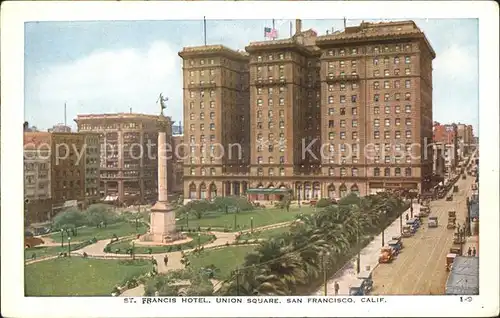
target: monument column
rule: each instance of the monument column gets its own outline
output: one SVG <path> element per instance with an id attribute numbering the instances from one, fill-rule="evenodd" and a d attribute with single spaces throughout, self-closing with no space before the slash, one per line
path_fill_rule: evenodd
<path id="1" fill-rule="evenodd" d="M 163 116 L 163 114 L 158 117 L 158 154 L 157 158 L 158 162 L 158 200 L 151 210 L 151 218 L 150 222 L 151 226 L 150 232 L 152 241 L 166 243 L 166 242 L 175 240 L 177 236 L 175 224 L 175 213 L 173 207 L 169 204 L 168 199 L 167 174 L 167 156 L 169 155 L 167 152 L 167 147 L 166 128 L 168 124 L 168 119 Z"/>

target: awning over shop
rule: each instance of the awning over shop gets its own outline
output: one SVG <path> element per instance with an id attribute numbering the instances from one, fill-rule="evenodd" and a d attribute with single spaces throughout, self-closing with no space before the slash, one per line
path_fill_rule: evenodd
<path id="1" fill-rule="evenodd" d="M 109 202 L 115 201 L 118 200 L 118 196 L 107 196 L 104 200 L 104 201 Z"/>

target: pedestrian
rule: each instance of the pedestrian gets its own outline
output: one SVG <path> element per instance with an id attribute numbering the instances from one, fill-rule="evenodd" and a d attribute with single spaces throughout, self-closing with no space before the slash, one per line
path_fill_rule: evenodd
<path id="1" fill-rule="evenodd" d="M 476 255 L 476 249 L 477 248 L 473 247 L 472 254 L 475 258 Z"/>
<path id="2" fill-rule="evenodd" d="M 167 255 L 165 255 L 164 259 L 164 263 L 166 267 L 168 264 L 168 260 L 169 260 Z"/>
<path id="3" fill-rule="evenodd" d="M 336 281 L 334 285 L 334 288 L 335 296 L 337 296 L 339 291 L 339 285 L 337 281 Z"/>
<path id="4" fill-rule="evenodd" d="M 471 256 L 472 252 L 471 246 L 470 248 L 469 246 L 467 253 L 468 256 Z"/>
<path id="5" fill-rule="evenodd" d="M 409 219 L 409 217 L 407 213 L 405 217 L 406 219 L 407 222 Z"/>

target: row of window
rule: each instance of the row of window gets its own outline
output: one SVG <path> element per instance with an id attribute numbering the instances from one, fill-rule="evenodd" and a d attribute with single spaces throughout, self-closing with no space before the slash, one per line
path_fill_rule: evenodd
<path id="1" fill-rule="evenodd" d="M 343 128 L 347 127 L 347 123 L 346 120 L 341 120 L 339 121 L 339 125 L 342 129 Z M 333 120 L 328 120 L 328 128 L 335 128 L 335 121 Z M 354 127 L 358 127 L 358 120 L 354 118 L 351 122 L 351 127 L 356 128 Z M 401 118 L 395 118 L 394 123 L 397 127 L 401 125 Z M 411 126 L 412 122 L 411 123 L 411 118 L 406 118 L 405 121 L 405 125 L 407 126 Z M 374 119 L 374 127 L 379 127 L 380 125 L 380 119 Z M 391 119 L 384 119 L 384 123 L 386 127 L 391 125 Z"/>
<path id="2" fill-rule="evenodd" d="M 387 53 L 392 52 L 411 51 L 412 47 L 410 43 L 404 44 L 387 45 L 381 48 L 380 46 L 367 47 L 366 50 L 367 53 Z M 327 56 L 344 56 L 348 54 L 355 55 L 363 53 L 363 48 L 354 48 L 346 49 L 342 48 L 340 49 L 332 49 L 327 51 Z"/>
<path id="3" fill-rule="evenodd" d="M 205 118 L 205 114 L 206 113 L 203 112 L 199 113 L 199 118 L 200 120 L 204 120 Z M 210 112 L 209 115 L 210 120 L 214 120 L 215 118 L 215 112 Z M 195 120 L 195 116 L 197 116 L 193 113 L 190 113 L 190 120 Z"/>
<path id="4" fill-rule="evenodd" d="M 262 95 L 263 93 L 263 88 L 259 87 L 256 89 L 257 95 Z M 272 87 L 270 87 L 267 89 L 268 95 L 273 95 L 274 91 L 274 88 Z M 279 92 L 280 94 L 285 92 L 286 90 L 286 86 L 280 86 L 279 88 Z"/>
<path id="5" fill-rule="evenodd" d="M 202 59 L 198 60 L 199 65 L 205 65 L 207 62 L 205 59 Z M 189 65 L 194 66 L 196 63 L 196 61 L 192 59 L 190 60 L 189 61 Z M 209 66 L 210 65 L 214 65 L 215 63 L 216 62 L 212 59 L 209 59 L 208 61 Z"/>
<path id="6" fill-rule="evenodd" d="M 263 114 L 262 110 L 258 110 L 257 113 L 257 118 L 261 119 Z M 279 116 L 280 118 L 284 118 L 285 114 L 284 116 L 284 110 L 279 110 Z M 274 115 L 272 110 L 269 110 L 268 113 L 268 118 L 273 118 L 273 114 Z"/>
<path id="7" fill-rule="evenodd" d="M 201 89 L 199 92 L 199 96 L 200 98 L 204 98 L 206 94 L 204 89 Z M 190 98 L 195 98 L 196 94 L 196 92 L 195 91 L 191 91 L 189 92 Z M 213 97 L 215 97 L 215 90 L 210 90 L 208 96 Z"/>
<path id="8" fill-rule="evenodd" d="M 209 69 L 208 72 L 208 74 L 212 76 L 215 75 L 215 69 Z M 198 70 L 200 71 L 196 71 L 199 75 L 200 76 L 205 76 L 205 70 Z M 189 73 L 189 77 L 193 77 L 195 76 L 195 71 L 190 71 Z"/>
<path id="9" fill-rule="evenodd" d="M 215 123 L 210 123 L 209 126 L 210 131 L 215 131 Z M 205 123 L 204 125 L 203 123 L 199 125 L 199 129 L 200 131 L 204 131 L 205 129 Z M 195 131 L 196 129 L 196 125 L 194 124 L 190 124 L 190 131 Z"/>
<path id="10" fill-rule="evenodd" d="M 268 123 L 268 129 L 273 129 L 275 126 L 275 124 L 271 119 Z M 285 124 L 284 120 L 280 120 L 279 123 L 278 127 L 281 129 L 283 129 L 285 128 Z M 263 129 L 263 122 L 259 121 L 256 126 L 258 130 L 259 129 Z"/>
<path id="11" fill-rule="evenodd" d="M 337 139 L 336 138 L 337 133 L 334 131 L 328 133 L 328 139 L 331 140 Z M 398 130 L 394 132 L 394 138 L 397 139 L 401 139 L 402 137 L 402 132 Z M 351 133 L 351 139 L 353 140 L 357 140 L 359 136 L 357 131 L 355 131 Z M 381 131 L 374 131 L 373 139 L 380 139 L 381 135 Z M 405 133 L 405 138 L 409 140 L 412 136 L 412 134 L 411 130 L 406 130 Z M 384 135 L 384 139 L 391 139 L 391 132 L 389 131 L 385 131 L 383 137 Z M 347 133 L 342 131 L 339 134 L 341 140 L 343 140 L 347 138 Z"/>

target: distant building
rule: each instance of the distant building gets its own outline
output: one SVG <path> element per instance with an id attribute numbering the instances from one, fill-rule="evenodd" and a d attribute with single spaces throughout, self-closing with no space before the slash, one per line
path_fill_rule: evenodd
<path id="1" fill-rule="evenodd" d="M 433 143 L 438 146 L 444 151 L 445 163 L 445 172 L 449 175 L 454 172 L 457 166 L 460 159 L 458 149 L 458 138 L 457 125 L 455 124 L 442 125 L 435 121 L 433 129 Z"/>
<path id="2" fill-rule="evenodd" d="M 55 132 L 60 133 L 71 133 L 71 127 L 65 125 L 61 123 L 58 124 L 53 126 L 52 128 L 48 129 L 48 132 L 55 133 Z"/>
<path id="3" fill-rule="evenodd" d="M 183 194 L 183 182 L 184 168 L 183 166 L 185 151 L 186 150 L 183 144 L 184 140 L 184 135 L 174 135 L 172 138 L 172 147 L 173 153 L 172 160 L 173 172 L 171 176 L 172 182 L 171 181 L 172 186 L 171 191 L 173 193 Z"/>
<path id="4" fill-rule="evenodd" d="M 100 201 L 100 141 L 100 135 L 97 133 L 85 133 L 85 146 L 86 144 L 85 153 L 85 197 L 86 205 L 94 204 Z"/>

